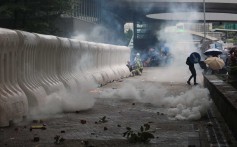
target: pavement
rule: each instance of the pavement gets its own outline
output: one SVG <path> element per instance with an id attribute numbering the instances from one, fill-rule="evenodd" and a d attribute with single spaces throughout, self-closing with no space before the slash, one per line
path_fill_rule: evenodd
<path id="1" fill-rule="evenodd" d="M 175 96 L 193 88 L 193 86 L 186 85 L 186 81 L 180 82 L 175 82 L 171 81 L 167 82 L 148 78 L 148 75 L 160 69 L 154 68 L 145 68 L 142 76 L 131 77 L 110 83 L 93 91 L 96 96 L 96 100 L 94 106 L 87 110 L 56 114 L 48 118 L 39 119 L 35 120 L 27 119 L 20 123 L 6 128 L 0 128 L 0 147 L 49 147 L 53 146 L 66 147 L 120 147 L 124 146 L 139 147 L 147 146 L 152 147 L 190 147 L 213 146 L 237 146 L 236 142 L 220 114 L 212 103 L 204 116 L 197 120 L 191 120 L 187 119 L 181 120 L 173 119 L 168 116 L 166 107 L 156 105 L 154 101 L 144 101 L 140 98 L 146 95 L 140 95 L 137 100 L 133 90 L 145 93 L 150 88 L 146 86 L 154 87 L 161 86 L 168 91 L 168 96 Z M 140 127 L 147 123 L 150 127 L 148 131 L 155 137 L 147 143 L 130 143 L 127 138 L 122 135 L 126 132 L 128 127 L 136 133 L 141 132 Z M 136 86 L 128 88 L 131 83 Z M 201 77 L 198 82 L 201 83 Z M 125 85 L 129 86 L 124 88 Z"/>

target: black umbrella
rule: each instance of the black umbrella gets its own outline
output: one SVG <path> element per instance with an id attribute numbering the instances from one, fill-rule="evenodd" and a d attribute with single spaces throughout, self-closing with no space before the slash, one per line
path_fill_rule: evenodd
<path id="1" fill-rule="evenodd" d="M 189 58 L 191 62 L 195 64 L 195 63 L 199 63 L 201 58 L 200 54 L 196 52 L 194 52 L 190 54 Z"/>

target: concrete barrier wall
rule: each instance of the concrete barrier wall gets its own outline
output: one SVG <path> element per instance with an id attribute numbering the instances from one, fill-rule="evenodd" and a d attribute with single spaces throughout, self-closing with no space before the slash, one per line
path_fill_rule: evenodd
<path id="1" fill-rule="evenodd" d="M 47 100 L 48 95 L 59 92 L 65 89 L 69 90 L 78 89 L 82 86 L 84 81 L 93 81 L 100 85 L 102 85 L 129 76 L 130 72 L 126 66 L 126 63 L 130 56 L 130 48 L 123 46 L 118 46 L 106 44 L 90 42 L 58 37 L 49 35 L 36 34 L 17 30 L 12 30 L 0 28 L 0 127 L 8 126 L 10 122 L 16 122 L 20 121 L 29 114 L 29 110 L 43 106 Z"/>
<path id="2" fill-rule="evenodd" d="M 205 75 L 204 78 L 204 86 L 208 88 L 210 92 L 212 98 L 219 111 L 222 115 L 229 127 L 232 131 L 235 137 L 237 137 L 237 94 L 237 90 L 229 84 L 221 80 L 217 77 L 214 75 Z"/>
<path id="3" fill-rule="evenodd" d="M 22 89 L 20 88 L 17 75 L 18 59 L 20 59 L 20 55 L 18 53 L 18 48 L 20 40 L 16 32 L 11 30 L 0 29 L 0 62 L 0 126 L 8 126 L 10 121 L 20 121 L 23 117 L 27 115 L 28 107 L 28 101 L 26 96 Z"/>

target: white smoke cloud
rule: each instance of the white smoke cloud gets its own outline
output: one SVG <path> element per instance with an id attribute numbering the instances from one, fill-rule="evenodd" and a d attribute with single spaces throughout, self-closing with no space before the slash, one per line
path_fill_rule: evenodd
<path id="1" fill-rule="evenodd" d="M 202 88 L 198 86 L 192 88 L 186 91 L 176 95 L 170 96 L 170 91 L 166 88 L 168 87 L 158 84 L 144 83 L 141 85 L 135 82 L 130 82 L 132 83 L 125 83 L 118 89 L 107 89 L 103 90 L 100 94 L 100 98 L 108 98 L 127 99 L 131 99 L 136 100 L 142 103 L 149 103 L 160 108 L 165 108 L 167 116 L 172 119 L 183 120 L 197 120 L 201 118 L 201 116 L 205 115 L 205 114 L 211 103 L 211 101 L 209 97 L 209 92 L 206 88 Z"/>
<path id="2" fill-rule="evenodd" d="M 161 28 L 161 30 L 156 33 L 159 41 L 165 42 L 165 46 L 169 47 L 172 56 L 173 62 L 168 66 L 164 67 L 160 67 L 155 71 L 148 74 L 146 80 L 156 82 L 156 84 L 154 84 L 143 82 L 142 85 L 137 83 L 129 82 L 131 83 L 125 83 L 122 87 L 118 89 L 108 90 L 109 89 L 103 91 L 100 96 L 102 98 L 111 98 L 130 99 L 134 99 L 142 103 L 149 103 L 161 108 L 165 108 L 167 116 L 172 119 L 183 120 L 196 120 L 201 118 L 201 116 L 205 115 L 208 108 L 209 108 L 211 101 L 209 97 L 209 91 L 205 88 L 201 88 L 202 80 L 202 71 L 199 66 L 200 65 L 195 65 L 197 73 L 197 79 L 200 83 L 200 86 L 197 86 L 190 89 L 186 89 L 183 93 L 171 95 L 168 87 L 157 84 L 162 82 L 167 83 L 171 85 L 175 83 L 186 83 L 191 74 L 186 64 L 186 60 L 189 55 L 193 52 L 198 52 L 199 54 L 203 54 L 198 49 L 193 42 L 192 35 L 186 32 L 176 32 L 176 25 L 165 24 Z M 192 13 L 186 17 L 190 22 L 192 17 L 196 17 L 196 14 L 192 9 Z M 175 12 L 175 8 L 171 11 Z"/>
<path id="3" fill-rule="evenodd" d="M 91 74 L 87 73 L 89 69 L 94 67 L 94 58 L 86 51 L 81 51 L 82 55 L 79 57 L 77 62 L 75 62 L 75 67 L 74 67 L 77 73 L 81 75 L 77 76 L 77 80 L 73 82 L 67 82 L 70 86 L 69 90 L 65 88 L 58 91 L 50 94 L 45 98 L 46 100 L 44 104 L 38 108 L 34 108 L 30 111 L 29 118 L 33 118 L 39 119 L 52 117 L 56 114 L 59 114 L 63 112 L 72 112 L 89 109 L 93 107 L 95 103 L 95 94 L 91 91 L 98 87 L 98 85 L 94 80 L 94 79 Z"/>
<path id="4" fill-rule="evenodd" d="M 109 32 L 105 27 L 101 26 L 98 25 L 98 26 L 93 27 L 91 31 L 89 32 L 87 32 L 87 34 L 81 32 L 75 33 L 76 35 L 71 37 L 71 38 L 76 39 L 83 41 L 87 41 L 100 42 L 105 42 L 107 38 L 107 36 L 106 36 Z"/>
<path id="5" fill-rule="evenodd" d="M 110 28 L 107 27 L 102 25 L 98 25 L 94 27 L 93 26 L 92 30 L 88 31 L 86 34 L 82 32 L 74 33 L 77 34 L 71 37 L 71 38 L 80 40 L 85 41 L 97 42 L 102 43 L 116 44 L 123 45 L 124 43 L 123 39 L 118 35 L 120 34 L 115 34 L 118 32 L 116 32 Z"/>
<path id="6" fill-rule="evenodd" d="M 38 108 L 34 108 L 30 111 L 29 118 L 36 119 L 40 119 L 52 117 L 56 114 L 58 114 L 64 112 L 72 112 L 90 109 L 94 106 L 95 100 L 95 95 L 91 92 L 90 91 L 96 87 L 95 83 L 87 81 L 82 84 L 84 85 L 79 87 L 81 88 L 76 88 L 68 90 L 65 89 L 58 92 L 53 93 L 47 96 L 46 99 L 45 104 L 41 106 Z"/>

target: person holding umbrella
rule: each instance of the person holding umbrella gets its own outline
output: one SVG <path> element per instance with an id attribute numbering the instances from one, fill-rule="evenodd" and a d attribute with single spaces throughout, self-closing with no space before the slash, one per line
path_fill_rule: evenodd
<path id="1" fill-rule="evenodd" d="M 194 85 L 195 85 L 199 84 L 196 82 L 196 71 L 194 65 L 195 63 L 199 63 L 201 58 L 202 57 L 198 54 L 200 53 L 194 52 L 188 57 L 187 56 L 186 63 L 189 67 L 189 69 L 191 73 L 191 75 L 187 82 L 187 84 L 191 85 L 190 80 L 191 82 L 192 77 L 194 80 Z"/>
<path id="2" fill-rule="evenodd" d="M 208 66 L 209 70 L 211 70 L 211 74 L 218 73 L 220 69 L 221 69 L 225 66 L 225 62 L 218 56 L 221 55 L 223 52 L 222 51 L 216 48 L 212 48 L 207 50 L 203 53 L 207 56 L 209 57 L 204 61 Z"/>

